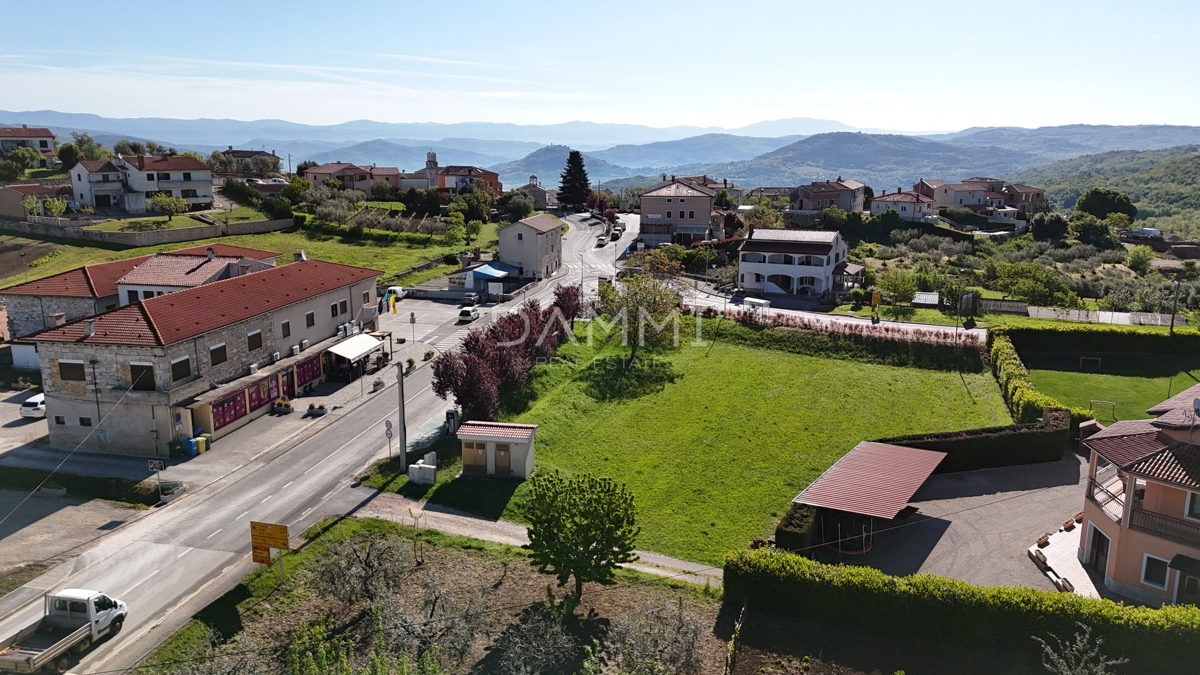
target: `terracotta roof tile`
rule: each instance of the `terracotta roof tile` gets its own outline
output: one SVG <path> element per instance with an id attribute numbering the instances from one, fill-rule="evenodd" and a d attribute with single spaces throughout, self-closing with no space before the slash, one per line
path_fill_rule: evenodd
<path id="1" fill-rule="evenodd" d="M 520 220 L 519 223 L 524 224 L 539 232 L 546 233 L 562 228 L 563 223 L 555 218 L 547 215 L 540 214 Z"/>
<path id="2" fill-rule="evenodd" d="M 1121 467 L 1126 467 L 1160 451 L 1172 442 L 1170 438 L 1155 430 L 1151 432 L 1126 435 L 1097 437 L 1104 433 L 1107 429 L 1084 440 L 1083 444 L 1109 461 Z"/>
<path id="3" fill-rule="evenodd" d="M 1164 428 L 1173 428 L 1177 429 L 1190 427 L 1200 424 L 1200 416 L 1197 416 L 1191 407 L 1184 407 L 1176 408 L 1160 415 L 1152 420 L 1152 424 L 1157 427 Z"/>
<path id="4" fill-rule="evenodd" d="M 206 163 L 193 157 L 181 155 L 171 156 L 152 156 L 137 155 L 133 156 L 121 156 L 121 160 L 142 171 L 152 170 L 156 171 L 165 170 L 207 170 L 211 169 Z"/>
<path id="5" fill-rule="evenodd" d="M 90 173 L 120 173 L 121 169 L 112 164 L 112 162 L 107 160 L 79 160 L 77 164 L 84 168 Z"/>
<path id="6" fill-rule="evenodd" d="M 0 294 L 58 296 L 99 298 L 117 294 L 116 281 L 136 266 L 152 257 L 147 255 L 104 263 L 98 263 L 30 282 L 3 289 Z"/>
<path id="7" fill-rule="evenodd" d="M 1193 400 L 1200 397 L 1200 384 L 1197 384 L 1146 410 L 1146 413 L 1150 415 L 1160 415 L 1164 413 L 1177 408 L 1184 407 L 1191 409 Z"/>
<path id="8" fill-rule="evenodd" d="M 749 239 L 757 241 L 774 241 L 789 242 L 822 243 L 826 244 L 834 242 L 838 236 L 838 232 L 831 230 L 776 229 L 772 228 L 757 228 L 750 234 Z"/>
<path id="9" fill-rule="evenodd" d="M 152 257 L 134 268 L 118 280 L 117 284 L 193 287 L 203 284 L 226 270 L 230 264 L 236 264 L 241 258 L 235 257 L 216 256 L 210 261 L 206 255 L 168 255 Z"/>
<path id="10" fill-rule="evenodd" d="M 893 518 L 903 510 L 916 492 L 944 458 L 946 453 L 873 442 L 860 442 L 792 501 L 797 503 L 888 519 Z"/>
<path id="11" fill-rule="evenodd" d="M 1118 421 L 1107 427 L 1103 428 L 1098 432 L 1090 436 L 1089 439 L 1097 439 L 1101 438 L 1125 436 L 1150 433 L 1157 433 L 1158 430 L 1151 424 L 1152 419 L 1138 419 L 1134 420 L 1126 420 Z"/>
<path id="12" fill-rule="evenodd" d="M 924 203 L 933 202 L 934 200 L 924 195 L 914 192 L 908 191 L 900 192 L 883 195 L 878 195 L 873 198 L 873 202 L 894 203 Z"/>
<path id="13" fill-rule="evenodd" d="M 527 440 L 533 437 L 539 425 L 531 424 L 522 424 L 481 421 L 469 421 L 462 424 L 457 431 L 458 437 L 497 437 Z"/>
<path id="14" fill-rule="evenodd" d="M 0 137 L 7 138 L 40 138 L 53 137 L 54 135 L 48 128 L 10 127 L 0 127 Z"/>
<path id="15" fill-rule="evenodd" d="M 26 184 L 22 185 L 10 185 L 5 187 L 25 195 L 41 195 L 52 196 L 57 192 L 54 188 L 37 184 Z"/>
<path id="16" fill-rule="evenodd" d="M 214 254 L 218 256 L 245 258 L 255 260 L 264 261 L 279 257 L 280 253 L 218 243 L 194 246 L 170 251 L 163 251 L 159 255 L 206 255 L 208 247 L 214 249 Z"/>
<path id="17" fill-rule="evenodd" d="M 1189 443 L 1176 443 L 1161 451 L 1143 459 L 1128 467 L 1130 473 L 1192 489 L 1200 489 L 1200 447 Z"/>

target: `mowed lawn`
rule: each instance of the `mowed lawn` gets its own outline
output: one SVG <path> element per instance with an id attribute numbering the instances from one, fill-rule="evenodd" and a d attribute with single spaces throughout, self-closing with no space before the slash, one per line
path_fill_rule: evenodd
<path id="1" fill-rule="evenodd" d="M 1065 404 L 1095 410 L 1099 422 L 1147 418 L 1145 410 L 1200 382 L 1200 358 L 1177 355 L 1114 354 L 1082 355 L 1078 353 L 1031 353 L 1021 354 L 1035 388 Z M 1080 356 L 1099 356 L 1099 364 L 1090 360 L 1080 364 Z M 1092 404 L 1091 400 L 1115 402 L 1115 419 L 1112 405 Z"/>
<path id="2" fill-rule="evenodd" d="M 610 385 L 616 373 L 604 359 L 625 352 L 612 346 L 603 350 L 599 368 L 589 368 L 593 354 L 588 348 L 565 346 L 559 351 L 579 364 L 542 367 L 536 387 L 551 379 L 558 383 L 540 393 L 530 408 L 508 420 L 542 425 L 536 438 L 538 467 L 608 476 L 628 484 L 635 494 L 642 531 L 639 547 L 700 562 L 719 564 L 725 551 L 745 547 L 754 536 L 766 536 L 797 494 L 859 441 L 914 433 L 957 430 L 1012 423 L 992 376 L 872 365 L 718 344 L 713 349 L 686 346 L 662 360 L 675 380 L 628 399 L 611 395 Z M 504 515 L 519 520 L 520 487 Z"/>

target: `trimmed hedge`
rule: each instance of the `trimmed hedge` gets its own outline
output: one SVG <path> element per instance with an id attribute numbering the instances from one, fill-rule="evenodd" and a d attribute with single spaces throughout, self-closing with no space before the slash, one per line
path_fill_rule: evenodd
<path id="1" fill-rule="evenodd" d="M 1018 351 L 1073 352 L 1114 352 L 1181 355 L 1200 355 L 1200 332 L 1192 328 L 1176 327 L 1174 336 L 1160 329 L 1154 330 L 1147 327 L 1081 323 L 1032 327 L 1007 327 L 995 329 L 991 332 L 1006 335 Z"/>
<path id="2" fill-rule="evenodd" d="M 52 481 L 66 488 L 69 496 L 100 499 L 151 506 L 158 503 L 159 499 L 156 486 L 146 481 L 136 481 L 118 478 L 88 476 L 65 473 L 55 473 Z M 35 489 L 48 475 L 48 471 L 4 466 L 0 471 L 0 489 L 29 490 Z"/>
<path id="3" fill-rule="evenodd" d="M 705 338 L 750 347 L 775 350 L 811 356 L 848 360 L 875 364 L 960 372 L 981 372 L 984 368 L 982 349 L 970 346 L 957 346 L 953 344 L 884 338 L 867 335 L 787 327 L 771 327 L 728 320 L 723 322 L 714 337 L 706 333 Z"/>
<path id="4" fill-rule="evenodd" d="M 911 447 L 948 453 L 933 473 L 946 473 L 1035 463 L 1060 461 L 1067 448 L 1070 432 L 1070 414 L 1068 410 L 1059 408 L 1044 411 L 1042 420 L 1034 423 L 880 439 L 876 442 Z"/>
<path id="5" fill-rule="evenodd" d="M 996 378 L 1013 419 L 1018 423 L 1034 423 L 1046 408 L 1062 408 L 1070 411 L 1072 428 L 1077 427 L 1080 422 L 1093 419 L 1094 415 L 1091 411 L 1079 408 L 1072 408 L 1064 405 L 1052 397 L 1036 390 L 1009 334 L 1010 329 L 994 329 L 989 332 L 990 349 L 989 354 L 993 374 Z"/>
<path id="6" fill-rule="evenodd" d="M 998 649 L 1010 649 L 1036 660 L 1040 647 L 1030 636 L 1047 637 L 1048 632 L 1067 639 L 1077 631 L 1075 621 L 1089 625 L 1105 640 L 1104 654 L 1129 658 L 1129 673 L 1195 673 L 1195 655 L 1200 652 L 1200 607 L 1174 604 L 1157 609 L 1119 604 L 1111 601 L 1021 587 L 979 587 L 957 580 L 923 574 L 904 577 L 890 576 L 873 568 L 849 565 L 828 565 L 778 550 L 760 549 L 729 554 L 724 565 L 725 602 L 737 603 L 746 598 L 752 609 L 817 617 L 853 629 L 868 628 L 895 638 L 909 638 L 946 643 L 969 644 L 982 641 Z"/>
<path id="7" fill-rule="evenodd" d="M 812 506 L 797 504 L 793 502 L 782 520 L 777 524 L 775 532 L 775 544 L 778 548 L 791 551 L 806 551 L 813 545 L 814 533 L 816 522 L 816 509 Z"/>

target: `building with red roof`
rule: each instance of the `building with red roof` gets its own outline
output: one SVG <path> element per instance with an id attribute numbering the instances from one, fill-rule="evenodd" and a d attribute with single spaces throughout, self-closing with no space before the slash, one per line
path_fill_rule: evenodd
<path id="1" fill-rule="evenodd" d="M 128 304 L 96 315 L 55 325 L 24 337 L 37 345 L 52 447 L 124 454 L 166 456 L 197 427 L 218 437 L 269 411 L 272 403 L 283 396 L 293 397 L 299 389 L 317 383 L 341 363 L 329 350 L 348 337 L 378 340 L 359 331 L 375 328 L 376 314 L 375 280 L 381 271 L 315 260 L 307 260 L 247 273 Z M 188 256 L 174 256 L 175 261 L 189 262 Z"/>
<path id="2" fill-rule="evenodd" d="M 0 216 L 23 220 L 27 215 L 43 215 L 43 203 L 48 199 L 54 198 L 56 194 L 55 188 L 37 184 L 25 184 L 23 185 L 11 185 L 0 187 Z M 28 213 L 23 203 L 26 197 L 32 197 L 39 201 L 38 213 Z"/>
<path id="3" fill-rule="evenodd" d="M 73 199 L 81 204 L 100 209 L 120 209 L 132 214 L 145 213 L 150 207 L 150 200 L 157 194 L 166 194 L 184 199 L 193 210 L 211 208 L 214 200 L 212 172 L 208 165 L 193 157 L 179 155 L 171 156 L 117 156 L 110 160 L 81 160 L 70 170 Z"/>
<path id="4" fill-rule="evenodd" d="M 519 277 L 539 279 L 548 278 L 562 266 L 562 221 L 549 215 L 539 214 L 502 227 L 498 233 L 498 261 L 515 268 Z"/>
<path id="5" fill-rule="evenodd" d="M 525 479 L 533 472 L 535 463 L 535 447 L 534 438 L 539 425 L 478 421 L 467 421 L 457 429 L 457 437 L 462 445 L 463 475 L 488 476 Z"/>
<path id="6" fill-rule="evenodd" d="M 19 127 L 0 127 L 0 155 L 10 152 L 20 147 L 31 147 L 42 153 L 43 157 L 38 164 L 39 169 L 58 165 L 55 153 L 55 135 L 48 129 L 23 125 Z"/>

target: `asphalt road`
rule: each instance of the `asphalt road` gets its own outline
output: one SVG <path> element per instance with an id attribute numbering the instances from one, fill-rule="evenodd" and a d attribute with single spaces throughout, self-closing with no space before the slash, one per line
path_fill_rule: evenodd
<path id="1" fill-rule="evenodd" d="M 119 637 L 101 642 L 84 655 L 72 672 L 91 673 L 129 668 L 204 606 L 232 588 L 251 570 L 249 528 L 250 520 L 287 524 L 293 537 L 324 516 L 352 511 L 361 497 L 347 489 L 358 472 L 388 451 L 381 427 L 388 418 L 398 423 L 396 389 L 391 387 L 299 443 L 267 448 L 214 482 L 113 533 L 90 550 L 65 564 L 48 584 L 32 584 L 5 601 L 6 606 L 26 597 L 30 602 L 0 620 L 0 634 L 10 634 L 41 616 L 41 593 L 68 587 L 97 589 L 127 602 L 131 612 Z M 622 240 L 598 248 L 594 243 L 603 226 L 584 224 L 582 217 L 570 216 L 572 230 L 564 242 L 563 265 L 554 278 L 541 282 L 526 296 L 550 302 L 555 285 L 574 282 L 582 274 L 587 292 L 594 292 L 597 276 L 615 274 L 614 259 L 636 235 L 636 217 L 624 216 L 630 227 Z M 431 393 L 431 368 L 420 368 L 405 378 L 406 414 L 409 430 L 444 413 L 448 404 Z M 427 318 L 418 339 L 443 350 L 453 347 L 469 328 L 451 321 L 439 324 Z M 485 316 L 468 327 L 476 327 L 520 303 L 523 297 L 504 306 L 483 308 Z M 384 327 L 409 330 L 406 312 L 386 320 Z"/>

